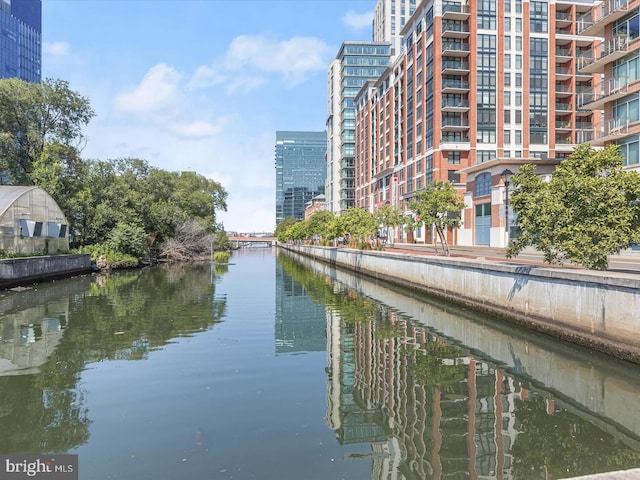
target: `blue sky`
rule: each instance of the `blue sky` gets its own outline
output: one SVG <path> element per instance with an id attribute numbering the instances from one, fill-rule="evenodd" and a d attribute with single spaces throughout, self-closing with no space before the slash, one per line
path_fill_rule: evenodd
<path id="1" fill-rule="evenodd" d="M 275 222 L 275 186 L 274 147 L 276 130 L 324 131 L 327 112 L 327 69 L 344 40 L 371 40 L 374 0 L 43 0 L 43 76 L 69 81 L 71 89 L 88 98 L 97 115 L 85 131 L 88 138 L 82 157 L 103 160 L 128 157 L 146 159 L 151 165 L 170 171 L 191 170 L 221 183 L 229 193 L 228 212 L 219 214 L 226 229 L 243 232 L 273 230 Z"/>

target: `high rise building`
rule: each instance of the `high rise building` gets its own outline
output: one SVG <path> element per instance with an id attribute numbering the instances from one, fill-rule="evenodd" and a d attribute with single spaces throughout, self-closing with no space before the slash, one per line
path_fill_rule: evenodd
<path id="1" fill-rule="evenodd" d="M 378 80 L 367 85 L 356 98 L 356 205 L 373 211 L 379 204 L 388 202 L 405 209 L 416 193 L 433 181 L 450 181 L 465 195 L 464 227 L 450 233 L 450 243 L 504 246 L 508 238 L 506 220 L 514 217 L 506 214 L 505 189 L 500 173 L 506 170 L 515 172 L 522 163 L 535 163 L 550 173 L 559 161 L 573 152 L 576 145 L 592 139 L 593 130 L 601 116 L 575 102 L 579 93 L 592 91 L 596 72 L 581 68 L 579 58 L 590 54 L 597 38 L 578 35 L 576 19 L 591 9 L 591 5 L 575 0 L 546 1 L 490 0 L 469 4 L 462 1 L 423 0 L 402 31 L 403 51 L 392 66 Z M 428 228 L 416 230 L 414 240 L 434 242 L 433 232 Z"/>
<path id="2" fill-rule="evenodd" d="M 0 26 L 2 33 L 0 37 L 0 78 L 17 78 L 31 82 L 41 82 L 41 58 L 42 54 L 41 39 L 41 0 L 0 0 Z"/>
<path id="3" fill-rule="evenodd" d="M 327 180 L 325 194 L 329 211 L 337 215 L 355 205 L 355 177 L 354 158 L 355 136 L 355 107 L 354 98 L 363 85 L 369 80 L 376 79 L 388 68 L 390 57 L 390 42 L 378 42 L 344 41 L 335 60 L 330 65 L 328 71 L 327 163 Z"/>
<path id="4" fill-rule="evenodd" d="M 391 58 L 394 59 L 401 53 L 401 32 L 409 19 L 415 11 L 417 5 L 423 0 L 378 0 L 374 11 L 373 28 L 373 40 L 383 42 L 391 42 Z"/>
<path id="5" fill-rule="evenodd" d="M 324 193 L 325 181 L 327 172 L 326 168 L 325 157 L 327 146 L 327 137 L 326 132 L 292 131 L 277 131 L 275 148 L 276 188 L 276 225 L 286 218 L 291 217 L 303 221 L 305 212 L 305 205 L 315 197 Z"/>
<path id="6" fill-rule="evenodd" d="M 594 136 L 591 143 L 595 146 L 603 146 L 609 144 L 619 145 L 625 166 L 630 169 L 640 170 L 640 98 L 638 93 L 640 89 L 640 42 L 636 41 L 640 38 L 640 3 L 623 0 L 606 0 L 602 2 L 596 2 L 590 10 L 577 18 L 577 34 L 589 38 L 595 36 L 601 38 L 592 50 L 583 50 L 578 60 L 579 71 L 584 74 L 595 74 L 600 78 L 592 90 L 578 95 L 577 102 L 581 108 L 597 111 L 604 110 L 604 123 L 594 131 Z"/>

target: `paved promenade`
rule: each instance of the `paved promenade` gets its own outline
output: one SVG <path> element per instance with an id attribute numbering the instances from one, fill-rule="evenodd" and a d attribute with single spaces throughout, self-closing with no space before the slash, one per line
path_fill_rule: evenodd
<path id="1" fill-rule="evenodd" d="M 640 469 L 632 469 L 623 471 L 609 472 L 600 474 L 588 475 L 584 476 L 561 479 L 562 480 L 636 480 L 640 479 Z"/>
<path id="2" fill-rule="evenodd" d="M 551 266 L 543 262 L 543 255 L 532 248 L 528 248 L 524 250 L 516 257 L 510 259 L 506 258 L 504 248 L 473 246 L 468 247 L 454 246 L 450 246 L 451 257 L 477 258 L 482 260 L 511 264 L 543 265 Z M 617 272 L 621 272 L 635 274 L 640 274 L 640 250 L 630 250 L 622 251 L 620 255 L 610 256 L 608 272 L 612 273 Z M 393 245 L 386 244 L 385 250 L 390 252 L 395 251 L 418 254 L 431 255 L 435 255 L 435 250 L 434 245 L 397 243 Z M 569 263 L 561 266 L 564 268 L 584 268 Z M 443 256 L 442 248 L 438 245 L 438 255 Z"/>

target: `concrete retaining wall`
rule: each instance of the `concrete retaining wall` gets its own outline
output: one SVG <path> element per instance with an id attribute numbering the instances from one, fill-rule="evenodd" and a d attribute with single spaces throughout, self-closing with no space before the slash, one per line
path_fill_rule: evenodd
<path id="1" fill-rule="evenodd" d="M 62 255 L 19 258 L 0 260 L 0 289 L 4 289 L 22 285 L 35 283 L 56 278 L 66 277 L 78 274 L 90 272 L 92 269 L 90 255 L 86 254 L 70 254 L 68 255 Z"/>
<path id="2" fill-rule="evenodd" d="M 279 245 L 284 248 L 323 262 L 439 297 L 483 311 L 501 316 L 510 321 L 636 363 L 640 363 L 640 275 L 508 264 L 461 258 L 433 257 L 389 252 L 363 251 L 326 247 Z"/>

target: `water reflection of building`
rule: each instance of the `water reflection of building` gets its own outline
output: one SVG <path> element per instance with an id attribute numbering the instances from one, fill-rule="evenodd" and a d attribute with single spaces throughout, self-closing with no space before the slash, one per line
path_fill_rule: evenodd
<path id="1" fill-rule="evenodd" d="M 446 357 L 433 356 L 435 362 L 422 362 L 440 346 L 446 346 L 442 339 L 422 326 L 400 318 L 388 311 L 386 321 L 345 324 L 336 313 L 328 313 L 328 423 L 341 443 L 372 443 L 373 479 L 474 478 L 514 478 L 511 446 L 520 432 L 515 415 L 515 401 L 526 397 L 527 392 L 513 378 L 505 376 L 492 365 L 475 359 L 456 348 L 446 347 Z"/>
<path id="2" fill-rule="evenodd" d="M 33 374 L 44 364 L 55 349 L 62 337 L 64 329 L 68 321 L 69 299 L 65 297 L 39 305 L 11 312 L 5 313 L 0 321 L 0 375 Z"/>
<path id="3" fill-rule="evenodd" d="M 306 352 L 315 351 L 324 351 L 326 347 L 325 338 L 325 306 L 316 304 L 312 300 L 307 294 L 304 287 L 289 275 L 285 274 L 282 264 L 276 261 L 276 280 L 275 335 L 276 353 Z"/>

